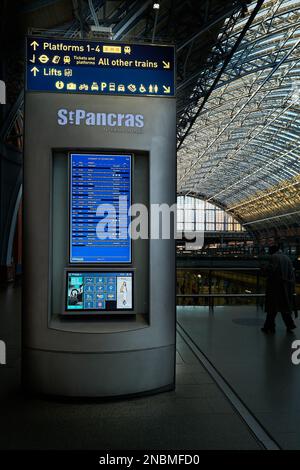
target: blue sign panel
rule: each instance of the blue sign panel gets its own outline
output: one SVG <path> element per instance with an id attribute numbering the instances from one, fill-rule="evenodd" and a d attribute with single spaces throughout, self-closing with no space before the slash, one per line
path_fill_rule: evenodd
<path id="1" fill-rule="evenodd" d="M 130 217 L 128 211 L 131 204 L 131 155 L 70 154 L 70 263 L 90 263 L 131 263 L 131 239 L 129 231 Z"/>
<path id="2" fill-rule="evenodd" d="M 162 96 L 169 97 L 175 95 L 175 51 L 173 46 L 120 43 L 110 43 L 94 41 L 49 39 L 38 37 L 27 37 L 27 46 L 26 87 L 28 91 L 39 91 L 67 93 Z"/>

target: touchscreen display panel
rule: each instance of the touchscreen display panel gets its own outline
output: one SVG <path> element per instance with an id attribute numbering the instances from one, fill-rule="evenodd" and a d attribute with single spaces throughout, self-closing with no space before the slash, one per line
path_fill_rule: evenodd
<path id="1" fill-rule="evenodd" d="M 133 310 L 133 272 L 80 272 L 67 272 L 66 287 L 66 303 L 65 308 L 66 312 L 86 313 L 90 311 L 102 313 L 105 312 Z"/>

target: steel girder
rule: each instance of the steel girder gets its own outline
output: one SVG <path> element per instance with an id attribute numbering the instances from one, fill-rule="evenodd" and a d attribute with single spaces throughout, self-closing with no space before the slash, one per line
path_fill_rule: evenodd
<path id="1" fill-rule="evenodd" d="M 255 230 L 299 221 L 298 212 L 300 202 L 298 197 L 300 166 L 299 121 L 300 103 L 300 0 L 271 0 L 265 2 L 238 49 L 232 58 L 214 91 L 205 105 L 178 153 L 178 192 L 186 194 L 194 193 L 204 194 L 207 201 L 216 202 L 225 206 L 248 226 Z M 244 20 L 237 24 L 233 34 L 236 38 L 243 26 Z M 253 9 L 256 1 L 248 9 Z"/>
<path id="2" fill-rule="evenodd" d="M 230 16 L 225 22 L 215 45 L 207 58 L 205 65 L 200 71 L 197 82 L 190 95 L 188 103 L 182 110 L 179 106 L 179 112 L 177 128 L 177 149 L 179 149 L 182 145 L 203 108 L 206 102 L 209 98 L 238 48 L 261 6 L 264 0 L 256 0 L 254 9 L 248 18 L 237 39 L 232 39 L 235 27 L 240 19 L 244 17 L 245 11 L 246 1 L 241 2 L 237 2 L 236 7 Z M 182 83 L 179 87 L 179 92 L 186 85 Z"/>
<path id="3" fill-rule="evenodd" d="M 266 0 L 254 18 L 249 28 L 244 28 L 258 3 L 253 0 L 246 13 L 244 7 L 249 1 L 232 1 L 226 11 L 231 15 L 224 21 L 225 7 L 219 9 L 215 16 L 206 18 L 200 30 L 179 41 L 178 61 L 181 72 L 179 80 L 178 136 L 182 136 L 191 121 L 196 118 L 178 153 L 178 192 L 185 194 L 201 194 L 208 200 L 231 209 L 235 216 L 253 228 L 295 221 L 297 217 L 296 202 L 285 215 L 282 210 L 288 210 L 282 196 L 281 185 L 288 181 L 294 181 L 287 191 L 298 190 L 296 178 L 299 173 L 299 118 L 300 74 L 299 50 L 300 24 L 300 0 Z M 125 31 L 134 26 L 137 18 L 131 19 L 133 13 L 138 17 L 139 1 L 117 2 L 102 21 L 113 25 L 113 30 L 117 35 L 122 26 Z M 224 22 L 212 54 L 208 57 L 206 66 L 190 73 L 197 61 L 197 39 L 210 27 L 220 21 Z M 2 130 L 2 139 L 7 137 L 16 122 L 21 121 L 22 94 Z M 60 29 L 59 33 L 71 37 L 77 37 L 80 33 L 80 23 L 77 19 Z M 160 37 L 170 18 L 170 8 L 165 8 L 159 17 L 157 26 L 160 30 Z M 268 191 L 274 194 L 277 188 L 282 204 L 281 210 L 278 201 L 267 217 L 263 205 L 272 208 Z M 83 19 L 86 25 L 92 22 L 92 14 L 87 7 L 83 12 Z M 92 0 L 97 13 L 106 3 L 102 0 Z M 176 12 L 185 2 L 178 3 L 172 2 Z M 140 29 L 142 38 L 147 28 L 142 24 Z M 256 198 L 259 203 L 259 213 L 255 210 Z M 46 32 L 54 35 L 58 33 L 58 29 Z M 237 48 L 234 47 L 243 32 L 242 38 Z M 291 201 L 296 201 L 293 193 L 289 192 Z M 260 213 L 265 222 L 258 222 Z M 191 69 L 185 68 L 190 63 Z"/>
<path id="4" fill-rule="evenodd" d="M 300 23 L 300 18 L 299 7 L 294 3 L 289 2 L 285 4 L 282 0 L 274 2 L 270 12 L 270 16 L 264 17 L 261 13 L 257 15 L 242 44 L 230 62 L 215 88 L 223 86 L 225 84 L 254 72 L 258 72 L 266 68 L 275 66 L 282 51 L 276 44 L 281 41 L 295 35 L 294 33 L 299 29 Z M 231 42 L 237 41 L 240 31 L 242 22 L 238 22 L 237 27 L 237 31 L 232 35 Z M 289 50 L 289 44 L 283 41 L 281 47 L 286 50 Z M 249 13 L 253 8 L 253 4 L 249 8 Z M 221 63 L 217 68 L 221 69 Z"/>

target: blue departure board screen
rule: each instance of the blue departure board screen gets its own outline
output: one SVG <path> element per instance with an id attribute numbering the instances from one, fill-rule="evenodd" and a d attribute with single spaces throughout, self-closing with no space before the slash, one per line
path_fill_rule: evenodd
<path id="1" fill-rule="evenodd" d="M 91 313 L 121 312 L 132 311 L 134 307 L 133 302 L 133 272 L 77 272 L 67 272 L 66 285 L 66 290 L 65 313 L 78 314 Z"/>
<path id="2" fill-rule="evenodd" d="M 70 154 L 69 169 L 70 167 L 70 263 L 78 264 L 113 263 L 131 263 L 131 239 L 129 231 L 130 220 L 129 209 L 131 202 L 131 186 L 132 156 L 127 154 L 112 155 L 108 154 L 75 154 Z"/>

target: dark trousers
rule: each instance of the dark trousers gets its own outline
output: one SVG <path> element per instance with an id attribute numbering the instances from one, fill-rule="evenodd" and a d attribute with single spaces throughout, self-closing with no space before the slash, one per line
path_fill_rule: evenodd
<path id="1" fill-rule="evenodd" d="M 267 329 L 275 329 L 275 319 L 277 315 L 278 311 L 271 311 L 273 312 L 268 312 L 264 326 Z M 283 320 L 287 329 L 289 329 L 295 327 L 295 324 L 292 317 L 292 314 L 288 312 L 280 312 Z"/>

